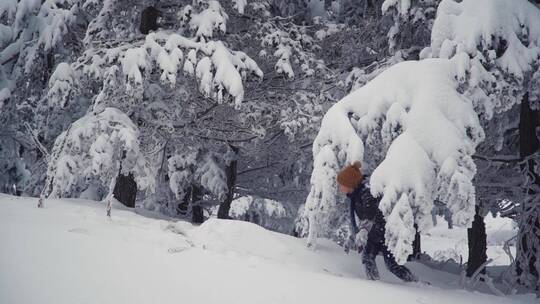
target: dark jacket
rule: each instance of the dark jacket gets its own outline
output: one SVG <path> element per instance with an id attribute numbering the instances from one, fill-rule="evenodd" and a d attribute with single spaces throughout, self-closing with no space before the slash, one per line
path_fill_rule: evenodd
<path id="1" fill-rule="evenodd" d="M 380 199 L 376 198 L 371 195 L 369 187 L 367 187 L 365 182 L 363 182 L 351 193 L 347 195 L 350 200 L 352 210 L 360 220 L 368 220 L 374 222 L 368 235 L 368 242 L 380 242 L 384 243 L 385 226 L 386 222 L 382 213 L 378 208 Z"/>

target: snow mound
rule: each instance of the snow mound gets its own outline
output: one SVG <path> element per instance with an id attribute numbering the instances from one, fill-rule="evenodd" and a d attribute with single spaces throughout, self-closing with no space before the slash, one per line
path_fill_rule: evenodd
<path id="1" fill-rule="evenodd" d="M 292 254 L 291 242 L 287 242 L 288 237 L 278 233 L 267 230 L 261 227 L 248 222 L 216 219 L 209 219 L 199 227 L 191 231 L 189 235 L 194 244 L 210 250 L 225 252 L 232 251 L 242 255 L 252 255 L 267 258 L 274 258 L 279 256 Z"/>

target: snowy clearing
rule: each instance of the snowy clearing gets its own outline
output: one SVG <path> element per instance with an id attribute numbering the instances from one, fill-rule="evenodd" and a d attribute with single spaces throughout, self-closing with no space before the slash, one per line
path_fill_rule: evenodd
<path id="1" fill-rule="evenodd" d="M 0 303 L 181 303 L 338 303 L 354 301 L 361 303 L 491 303 L 538 303 L 533 295 L 521 295 L 503 298 L 482 293 L 461 290 L 458 286 L 458 276 L 434 270 L 416 262 L 408 264 L 415 273 L 433 285 L 403 284 L 385 269 L 382 260 L 378 260 L 382 278 L 380 282 L 366 281 L 359 254 L 345 254 L 341 248 L 326 240 L 321 240 L 316 251 L 308 250 L 305 240 L 269 231 L 247 222 L 212 219 L 197 227 L 185 222 L 173 222 L 148 215 L 143 216 L 117 206 L 110 219 L 106 217 L 104 204 L 86 200 L 68 199 L 47 201 L 45 210 L 36 208 L 37 199 L 16 197 L 0 194 L 0 283 Z"/>
<path id="2" fill-rule="evenodd" d="M 452 258 L 459 264 L 460 257 L 466 262 L 468 255 L 468 249 L 467 228 L 453 226 L 453 229 L 448 229 L 447 224 L 443 219 L 439 217 L 436 225 L 424 234 L 422 234 L 421 244 L 422 252 L 426 252 L 430 256 L 436 260 L 441 261 L 445 261 Z M 489 266 L 505 266 L 510 264 L 510 259 L 503 249 L 504 243 L 516 235 L 519 230 L 510 218 L 493 217 L 490 213 L 485 218 L 486 231 L 487 237 L 487 257 L 494 261 Z M 513 244 L 510 248 L 513 255 L 515 256 L 515 247 Z"/>

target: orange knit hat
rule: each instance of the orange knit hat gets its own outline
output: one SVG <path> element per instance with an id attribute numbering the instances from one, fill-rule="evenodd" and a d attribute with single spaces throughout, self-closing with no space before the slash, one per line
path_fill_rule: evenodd
<path id="1" fill-rule="evenodd" d="M 361 164 L 358 160 L 352 164 L 348 166 L 341 170 L 337 176 L 337 182 L 342 185 L 353 189 L 359 186 L 363 179 L 363 176 L 361 170 Z"/>

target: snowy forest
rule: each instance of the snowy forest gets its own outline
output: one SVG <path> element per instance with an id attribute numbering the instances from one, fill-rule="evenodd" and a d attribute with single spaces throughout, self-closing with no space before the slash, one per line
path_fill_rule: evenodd
<path id="1" fill-rule="evenodd" d="M 540 0 L 0 0 L 0 297 L 0 303 L 278 303 L 321 303 L 364 300 L 370 303 L 537 303 L 540 292 Z M 380 276 L 371 276 L 366 254 L 377 222 L 358 213 L 355 192 L 344 194 L 336 180 L 347 166 L 359 170 L 366 197 L 376 201 L 375 211 L 382 222 Z M 414 281 L 398 276 L 397 267 L 414 272 Z"/>

